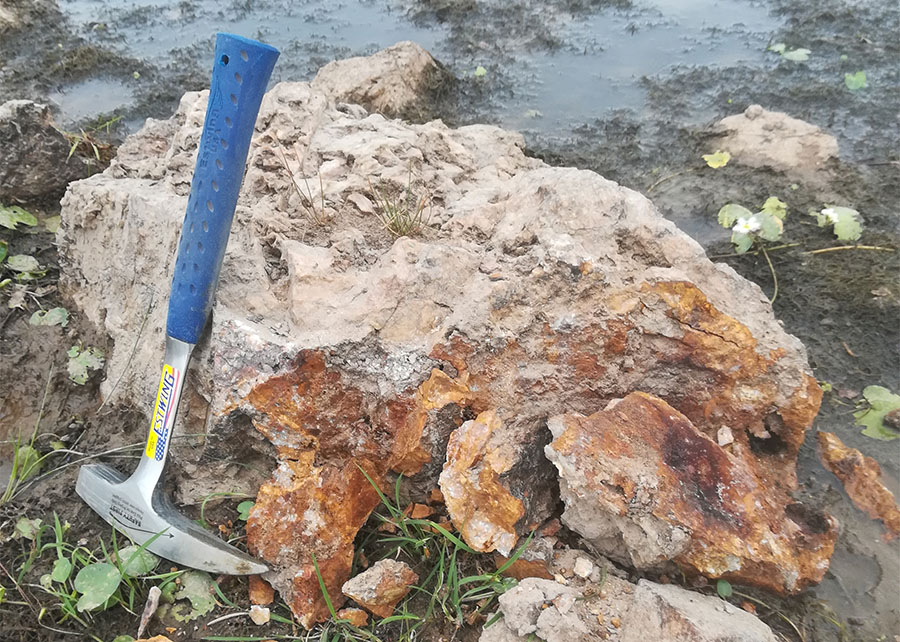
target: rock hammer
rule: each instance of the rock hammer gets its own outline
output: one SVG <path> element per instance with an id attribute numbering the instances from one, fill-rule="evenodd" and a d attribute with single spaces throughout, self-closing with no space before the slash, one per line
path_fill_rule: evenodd
<path id="1" fill-rule="evenodd" d="M 217 34 L 208 105 L 176 258 L 168 309 L 164 363 L 152 415 L 149 435 L 136 471 L 128 478 L 113 468 L 98 463 L 80 468 L 75 491 L 109 523 L 138 544 L 171 561 L 194 568 L 225 574 L 258 574 L 268 570 L 264 564 L 224 542 L 178 512 L 161 490 L 160 480 L 172 438 L 177 409 L 192 351 L 203 331 L 210 312 L 245 167 L 251 137 L 265 89 L 279 53 L 271 46 L 235 35 Z"/>

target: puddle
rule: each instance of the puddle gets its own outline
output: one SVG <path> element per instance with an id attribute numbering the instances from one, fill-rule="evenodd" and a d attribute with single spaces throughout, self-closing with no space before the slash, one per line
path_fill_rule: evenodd
<path id="1" fill-rule="evenodd" d="M 49 94 L 49 101 L 61 112 L 60 124 L 65 125 L 93 119 L 102 114 L 108 114 L 114 111 L 128 111 L 134 104 L 135 100 L 131 89 L 122 82 L 114 79 L 90 78 L 76 84 L 66 86 L 60 90 Z"/>

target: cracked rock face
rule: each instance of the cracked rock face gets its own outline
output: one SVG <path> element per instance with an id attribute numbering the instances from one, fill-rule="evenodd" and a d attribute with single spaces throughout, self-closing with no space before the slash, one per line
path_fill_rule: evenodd
<path id="1" fill-rule="evenodd" d="M 756 473 L 766 464 L 757 457 L 747 439 L 735 441 L 727 451 L 664 400 L 642 393 L 632 393 L 611 407 L 588 417 L 568 414 L 551 418 L 549 424 L 555 439 L 545 450 L 560 472 L 562 497 L 566 505 L 562 521 L 593 543 L 602 552 L 639 569 L 650 569 L 672 560 L 685 572 L 714 578 L 721 577 L 779 592 L 798 592 L 810 584 L 822 580 L 838 535 L 835 521 L 792 501 L 788 494 Z"/>
<path id="2" fill-rule="evenodd" d="M 376 563 L 370 568 L 349 580 L 342 587 L 343 594 L 349 597 L 374 614 L 382 618 L 392 615 L 395 607 L 400 600 L 407 595 L 412 585 L 418 581 L 418 575 L 404 562 L 386 559 Z"/>
<path id="3" fill-rule="evenodd" d="M 758 287 L 708 259 L 698 245 L 661 216 L 646 198 L 588 171 L 550 167 L 524 154 L 522 136 L 490 126 L 447 127 L 438 121 L 417 125 L 388 120 L 303 83 L 282 83 L 266 94 L 258 120 L 208 334 L 196 351 L 176 429 L 200 435 L 201 461 L 179 441 L 173 447 L 175 472 L 191 468 L 190 482 L 180 486 L 182 499 L 211 481 L 234 490 L 260 489 L 248 526 L 248 546 L 273 569 L 266 578 L 307 626 L 327 614 L 312 564 L 314 552 L 330 595 L 336 595 L 349 574 L 355 533 L 379 501 L 373 487 L 402 472 L 413 491 L 452 485 L 451 512 L 460 528 L 476 513 L 480 526 L 464 534 L 471 546 L 511 550 L 523 533 L 546 520 L 559 498 L 557 476 L 543 449 L 551 439 L 545 420 L 561 413 L 589 414 L 636 389 L 653 393 L 685 416 L 701 435 L 713 436 L 727 424 L 739 446 L 763 453 L 747 460 L 762 488 L 789 489 L 794 485 L 796 452 L 821 400 L 801 343 L 783 331 Z M 187 93 L 172 120 L 153 121 L 124 143 L 108 171 L 72 185 L 64 201 L 59 237 L 64 290 L 87 318 L 106 329 L 114 341 L 102 394 L 146 408 L 153 395 L 164 337 L 165 304 L 207 98 L 206 93 Z M 393 240 L 373 213 L 373 185 L 400 198 L 410 190 L 428 201 L 429 225 L 415 236 Z M 261 487 L 240 465 L 209 463 L 231 459 L 271 473 Z M 313 199 L 297 194 L 279 149 L 285 149 L 295 183 L 310 186 Z"/>

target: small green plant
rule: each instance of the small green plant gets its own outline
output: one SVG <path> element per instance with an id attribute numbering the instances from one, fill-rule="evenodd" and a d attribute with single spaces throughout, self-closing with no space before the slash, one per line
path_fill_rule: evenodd
<path id="1" fill-rule="evenodd" d="M 725 599 L 732 596 L 733 592 L 732 586 L 729 581 L 722 579 L 717 580 L 716 589 L 717 593 L 721 598 Z"/>
<path id="2" fill-rule="evenodd" d="M 785 43 L 777 43 L 769 46 L 769 51 L 780 54 L 784 59 L 794 62 L 804 62 L 808 60 L 811 50 L 804 48 L 799 48 L 788 50 Z"/>
<path id="3" fill-rule="evenodd" d="M 5 206 L 0 203 L 0 226 L 15 231 L 19 224 L 31 227 L 36 226 L 38 222 L 34 215 L 23 208 L 18 206 Z"/>
<path id="4" fill-rule="evenodd" d="M 68 323 L 68 311 L 62 307 L 55 307 L 48 310 L 38 310 L 33 313 L 29 319 L 29 324 L 33 326 L 54 326 L 58 325 L 64 328 Z"/>
<path id="5" fill-rule="evenodd" d="M 863 397 L 869 406 L 854 413 L 856 425 L 865 427 L 861 434 L 871 438 L 886 441 L 897 439 L 900 435 L 900 397 L 882 386 L 867 386 L 863 391 Z"/>
<path id="6" fill-rule="evenodd" d="M 318 199 L 315 199 L 304 170 L 305 153 L 300 150 L 299 146 L 295 141 L 293 148 L 297 169 L 293 169 L 282 144 L 276 138 L 275 142 L 279 153 L 279 158 L 285 170 L 288 174 L 295 190 L 299 197 L 307 219 L 314 225 L 322 225 L 328 221 L 325 198 L 325 192 L 322 180 L 321 174 L 317 174 L 319 182 L 319 189 Z M 299 182 L 297 178 L 298 173 L 302 177 L 303 185 Z"/>
<path id="7" fill-rule="evenodd" d="M 731 158 L 730 152 L 726 151 L 718 150 L 711 154 L 706 154 L 702 156 L 703 159 L 710 168 L 718 169 L 727 165 Z"/>
<path id="8" fill-rule="evenodd" d="M 860 70 L 854 73 L 844 73 L 844 83 L 848 90 L 853 91 L 857 91 L 867 87 L 867 80 L 865 71 Z"/>
<path id="9" fill-rule="evenodd" d="M 425 226 L 429 223 L 431 215 L 430 205 L 431 201 L 430 195 L 425 194 L 420 197 L 415 193 L 412 171 L 412 165 L 410 164 L 406 188 L 398 192 L 393 192 L 383 184 L 373 187 L 369 181 L 369 188 L 376 201 L 376 214 L 384 227 L 393 237 L 411 236 L 422 231 Z"/>
<path id="10" fill-rule="evenodd" d="M 787 214 L 787 205 L 775 196 L 766 200 L 759 212 L 753 213 L 742 205 L 731 203 L 724 206 L 718 211 L 718 220 L 721 226 L 732 229 L 732 236 L 731 240 L 737 254 L 746 253 L 754 244 L 758 244 L 762 241 L 776 241 L 780 239 L 784 228 L 783 222 Z"/>
<path id="11" fill-rule="evenodd" d="M 819 227 L 823 227 L 832 226 L 834 234 L 838 240 L 847 241 L 855 241 L 860 238 L 862 231 L 862 220 L 858 211 L 852 208 L 829 205 L 825 205 L 827 206 L 818 212 L 813 211 L 809 214 L 816 217 Z"/>
<path id="12" fill-rule="evenodd" d="M 84 385 L 87 381 L 91 371 L 99 370 L 103 368 L 105 361 L 104 351 L 97 347 L 90 346 L 86 348 L 80 345 L 74 345 L 67 351 L 68 361 L 67 369 L 70 380 L 79 385 Z"/>
<path id="13" fill-rule="evenodd" d="M 89 171 L 108 166 L 113 154 L 113 146 L 111 137 L 112 127 L 121 120 L 123 116 L 117 116 L 103 121 L 98 120 L 94 126 L 87 129 L 82 129 L 78 132 L 59 130 L 62 135 L 68 140 L 70 147 L 68 154 L 69 158 L 78 153 L 87 159 Z M 105 135 L 105 140 L 100 139 Z"/>

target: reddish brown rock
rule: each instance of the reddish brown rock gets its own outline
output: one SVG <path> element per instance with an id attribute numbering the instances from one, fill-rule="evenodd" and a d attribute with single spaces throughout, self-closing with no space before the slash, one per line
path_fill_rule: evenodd
<path id="1" fill-rule="evenodd" d="M 886 542 L 900 536 L 900 509 L 893 494 L 884 485 L 881 480 L 882 471 L 879 465 L 874 459 L 864 456 L 859 450 L 847 447 L 835 434 L 820 431 L 817 435 L 821 458 L 824 466 L 841 480 L 848 495 L 856 507 L 864 511 L 873 519 L 880 519 L 884 524 L 886 531 L 883 536 Z"/>
<path id="2" fill-rule="evenodd" d="M 270 605 L 274 600 L 274 588 L 259 575 L 251 575 L 249 578 L 249 587 L 248 591 L 251 604 L 266 606 Z"/>
<path id="3" fill-rule="evenodd" d="M 757 459 L 748 445 L 735 442 L 729 453 L 691 423 L 687 417 L 662 400 L 642 393 L 632 393 L 610 408 L 587 417 L 579 415 L 558 415 L 548 421 L 555 438 L 545 451 L 560 471 L 562 497 L 566 505 L 562 520 L 594 544 L 602 552 L 643 570 L 661 566 L 671 559 L 687 573 L 723 578 L 780 592 L 796 592 L 821 580 L 827 568 L 837 534 L 836 524 L 831 518 L 813 513 L 759 475 Z"/>
<path id="4" fill-rule="evenodd" d="M 440 485 L 448 511 L 454 524 L 471 547 L 482 552 L 497 550 L 504 555 L 509 555 L 517 540 L 516 524 L 525 514 L 523 503 L 511 494 L 510 490 L 499 481 L 500 475 L 508 472 L 517 460 L 502 430 L 502 423 L 494 410 L 482 412 L 475 420 L 468 421 L 451 434 L 447 448 L 447 459 L 440 477 Z"/>
<path id="5" fill-rule="evenodd" d="M 390 616 L 401 599 L 407 595 L 411 586 L 418 581 L 418 576 L 407 564 L 394 560 L 381 560 L 365 571 L 346 582 L 341 589 L 344 594 L 372 613 L 383 618 Z"/>

